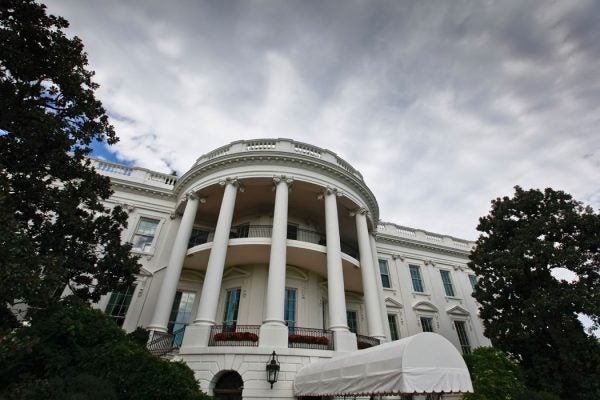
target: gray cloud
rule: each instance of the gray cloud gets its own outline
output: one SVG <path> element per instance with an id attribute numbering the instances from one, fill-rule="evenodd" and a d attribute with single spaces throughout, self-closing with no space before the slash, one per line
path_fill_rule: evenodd
<path id="1" fill-rule="evenodd" d="M 598 209 L 600 203 L 598 184 L 600 160 L 600 74 L 597 67 L 600 60 L 600 3 L 592 0 L 575 2 L 519 1 L 313 1 L 291 2 L 269 1 L 102 1 L 50 0 L 49 10 L 70 20 L 72 33 L 82 37 L 101 87 L 99 95 L 112 116 L 122 141 L 114 149 L 121 158 L 152 169 L 186 171 L 198 156 L 230 141 L 258 137 L 287 137 L 332 149 L 360 170 L 378 198 L 383 220 L 473 239 L 478 217 L 488 212 L 490 199 L 512 193 L 512 186 L 561 188 Z"/>

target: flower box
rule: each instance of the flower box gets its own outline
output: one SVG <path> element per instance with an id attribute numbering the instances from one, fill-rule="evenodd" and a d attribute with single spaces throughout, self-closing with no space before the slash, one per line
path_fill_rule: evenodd
<path id="1" fill-rule="evenodd" d="M 313 344 L 322 345 L 326 346 L 329 345 L 329 339 L 324 336 L 313 336 L 305 335 L 293 334 L 288 336 L 291 343 L 300 343 Z"/>
<path id="2" fill-rule="evenodd" d="M 223 333 L 218 333 L 214 335 L 214 341 L 247 341 L 258 342 L 258 335 L 254 333 L 250 332 L 221 332 Z"/>

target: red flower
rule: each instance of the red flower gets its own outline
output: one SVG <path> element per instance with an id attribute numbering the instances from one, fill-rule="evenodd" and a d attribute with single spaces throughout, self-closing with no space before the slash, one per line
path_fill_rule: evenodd
<path id="1" fill-rule="evenodd" d="M 250 332 L 223 332 L 221 333 L 217 333 L 213 337 L 215 341 L 247 341 L 258 342 L 258 335 L 254 333 Z"/>
<path id="2" fill-rule="evenodd" d="M 315 336 L 303 335 L 293 334 L 288 336 L 291 343 L 299 343 L 314 344 L 323 345 L 327 346 L 329 343 L 329 339 L 324 336 Z"/>

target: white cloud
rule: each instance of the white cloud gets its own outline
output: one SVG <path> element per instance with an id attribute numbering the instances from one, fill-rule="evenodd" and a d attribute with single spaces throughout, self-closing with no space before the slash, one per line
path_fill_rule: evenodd
<path id="1" fill-rule="evenodd" d="M 598 4 L 592 2 L 564 3 L 533 2 L 525 10 L 517 0 L 498 3 L 437 3 L 434 13 L 430 2 L 364 2 L 340 7 L 337 1 L 280 3 L 255 1 L 215 2 L 102 1 L 50 0 L 49 9 L 71 21 L 71 31 L 82 38 L 100 86 L 99 96 L 111 115 L 121 141 L 114 149 L 118 156 L 140 166 L 165 171 L 185 172 L 198 156 L 231 141 L 261 137 L 288 137 L 331 149 L 360 170 L 378 199 L 383 220 L 473 239 L 478 217 L 488 212 L 490 199 L 512 193 L 513 186 L 563 189 L 598 208 L 600 203 L 597 181 L 600 164 L 600 135 L 596 134 L 600 116 L 599 27 L 588 21 Z"/>

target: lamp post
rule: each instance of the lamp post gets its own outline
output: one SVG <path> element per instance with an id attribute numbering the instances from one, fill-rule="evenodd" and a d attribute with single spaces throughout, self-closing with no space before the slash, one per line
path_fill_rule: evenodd
<path id="1" fill-rule="evenodd" d="M 267 380 L 270 384 L 272 390 L 274 382 L 277 382 L 280 369 L 280 364 L 278 360 L 277 356 L 274 350 L 269 361 L 266 365 L 267 376 Z"/>

